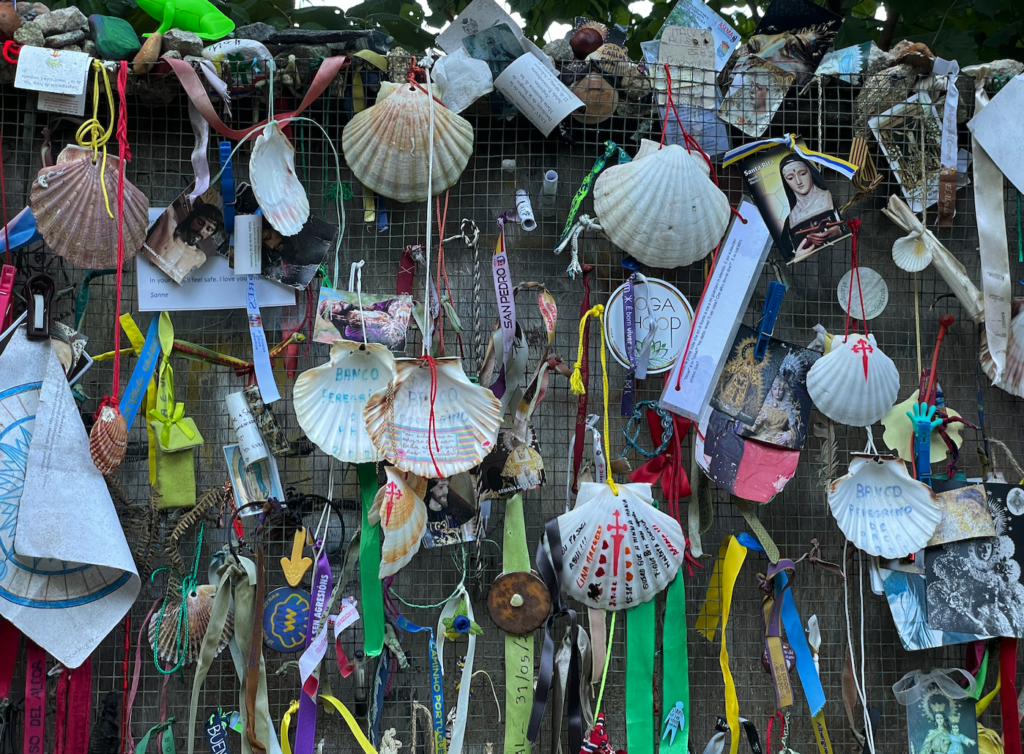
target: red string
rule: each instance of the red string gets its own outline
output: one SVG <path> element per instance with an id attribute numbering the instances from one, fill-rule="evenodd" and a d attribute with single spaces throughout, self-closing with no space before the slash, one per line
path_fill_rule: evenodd
<path id="1" fill-rule="evenodd" d="M 118 221 L 117 240 L 117 264 L 114 330 L 114 357 L 112 395 L 111 405 L 117 408 L 118 404 L 120 369 L 120 319 L 122 288 L 122 277 L 124 261 L 124 186 L 126 165 L 131 158 L 127 135 L 127 104 L 126 100 L 127 62 L 121 60 L 118 71 L 117 84 L 119 102 L 118 123 L 116 132 L 119 150 L 119 165 L 117 191 L 117 217 Z"/>
<path id="2" fill-rule="evenodd" d="M 9 242 L 9 234 L 10 230 L 7 226 L 8 220 L 6 201 L 6 194 L 3 163 L 2 138 L 0 141 L 0 203 L 2 203 L 2 207 L 4 227 L 4 237 L 6 253 L 6 261 L 9 265 L 11 261 Z M 4 51 L 5 58 L 7 51 L 7 43 L 5 42 Z M 3 313 L 0 313 L 1 318 Z"/>
<path id="3" fill-rule="evenodd" d="M 769 719 L 767 727 L 766 746 L 767 754 L 772 754 L 772 738 L 773 724 L 777 717 L 779 720 L 780 730 L 779 732 L 780 740 L 785 737 L 785 717 L 781 711 L 776 711 Z"/>
<path id="4" fill-rule="evenodd" d="M 860 302 L 865 338 L 868 334 L 868 329 L 861 286 L 861 279 L 857 254 L 859 230 L 862 220 L 854 218 L 846 222 L 851 232 L 851 279 L 848 294 L 848 304 L 846 310 L 846 319 L 845 330 L 847 340 L 850 333 L 850 326 L 853 286 L 853 279 L 856 278 L 858 294 Z M 858 329 L 855 323 L 854 328 L 855 335 Z"/>
<path id="5" fill-rule="evenodd" d="M 701 295 L 698 302 L 698 306 L 692 321 L 696 323 L 703 304 L 705 295 L 712 277 L 720 248 L 720 243 L 712 254 L 712 259 L 709 271 L 704 283 Z M 679 361 L 679 366 L 675 388 L 677 390 L 681 390 L 681 383 L 682 369 L 692 341 L 693 333 L 695 328 L 691 326 L 686 345 L 682 356 Z M 747 221 L 743 220 L 744 224 Z"/>
<path id="6" fill-rule="evenodd" d="M 424 93 L 428 93 L 426 89 L 416 80 L 416 74 L 422 74 L 425 80 L 427 75 L 425 69 L 416 65 L 416 58 L 412 56 L 407 75 L 408 82 Z M 443 102 L 435 96 L 431 95 L 435 102 L 443 106 L 444 106 Z"/>
<path id="7" fill-rule="evenodd" d="M 440 451 L 439 443 L 437 439 L 435 408 L 435 404 L 438 386 L 437 371 L 436 360 L 428 354 L 424 357 L 427 362 L 429 367 L 431 376 L 430 395 L 430 410 L 428 424 L 427 443 L 429 453 L 437 474 L 439 478 L 444 476 L 438 466 L 434 453 L 434 446 Z M 433 437 L 434 445 L 431 445 L 431 436 Z"/>
<path id="8" fill-rule="evenodd" d="M 3 58 L 9 63 L 13 65 L 17 64 L 22 46 L 13 41 L 9 40 L 4 42 L 3 47 Z"/>

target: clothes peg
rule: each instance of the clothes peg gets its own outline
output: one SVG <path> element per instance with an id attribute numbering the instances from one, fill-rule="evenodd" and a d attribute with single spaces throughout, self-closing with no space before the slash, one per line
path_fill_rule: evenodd
<path id="1" fill-rule="evenodd" d="M 8 323 L 10 319 L 9 312 L 11 304 L 11 299 L 16 273 L 16 268 L 11 265 L 4 264 L 0 273 L 0 330 L 6 330 Z"/>
<path id="2" fill-rule="evenodd" d="M 46 340 L 49 336 L 50 309 L 55 287 L 51 278 L 44 274 L 37 274 L 30 277 L 27 281 L 24 288 L 28 311 L 26 336 L 30 340 Z"/>
<path id="3" fill-rule="evenodd" d="M 785 285 L 776 281 L 770 281 L 767 293 L 762 309 L 762 316 L 757 329 L 758 333 L 758 339 L 754 354 L 755 358 L 761 359 L 765 357 L 770 339 L 773 334 L 776 321 L 786 289 Z"/>

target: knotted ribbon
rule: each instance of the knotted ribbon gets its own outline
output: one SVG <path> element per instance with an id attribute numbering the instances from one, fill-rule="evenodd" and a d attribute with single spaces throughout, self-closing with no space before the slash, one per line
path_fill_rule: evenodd
<path id="1" fill-rule="evenodd" d="M 908 707 L 914 705 L 922 698 L 932 685 L 937 686 L 942 693 L 949 699 L 953 700 L 966 698 L 973 695 L 976 685 L 974 677 L 964 670 L 957 668 L 936 668 L 927 673 L 918 670 L 906 674 L 892 686 L 893 695 L 900 704 Z M 957 672 L 968 681 L 967 687 L 963 688 L 955 678 Z"/>
<path id="2" fill-rule="evenodd" d="M 671 436 L 665 449 L 645 462 L 630 474 L 630 481 L 635 482 L 654 484 L 660 481 L 662 492 L 668 507 L 669 513 L 678 519 L 678 505 L 680 500 L 691 495 L 691 489 L 683 461 L 681 446 L 681 438 L 687 434 L 690 426 L 690 420 L 672 413 Z M 646 413 L 652 440 L 656 447 L 662 447 L 664 433 L 659 412 L 648 406 Z"/>
<path id="3" fill-rule="evenodd" d="M 807 160 L 832 169 L 838 172 L 850 180 L 854 178 L 859 166 L 845 160 L 812 150 L 797 142 L 797 137 L 793 134 L 788 134 L 783 137 L 763 139 L 749 143 L 728 151 L 723 162 L 723 167 L 727 167 L 758 152 L 780 145 L 784 145 Z"/>
<path id="4" fill-rule="evenodd" d="M 166 448 L 169 444 L 171 428 L 176 425 L 189 440 L 195 439 L 196 434 L 183 419 L 185 407 L 183 403 L 178 402 L 174 404 L 170 415 L 165 414 L 164 412 L 157 408 L 150 409 L 147 415 L 150 420 L 159 422 L 163 425 L 160 436 L 161 445 Z"/>
<path id="5" fill-rule="evenodd" d="M 579 237 L 584 230 L 602 231 L 604 229 L 597 222 L 588 215 L 584 214 L 580 217 L 556 247 L 555 254 L 560 254 L 567 245 L 571 245 L 571 260 L 566 272 L 574 280 L 577 274 L 583 275 L 583 270 L 579 260 Z"/>

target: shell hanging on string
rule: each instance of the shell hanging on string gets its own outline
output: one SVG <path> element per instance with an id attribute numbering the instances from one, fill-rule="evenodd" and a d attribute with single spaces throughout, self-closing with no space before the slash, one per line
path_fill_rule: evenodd
<path id="1" fill-rule="evenodd" d="M 914 232 L 898 239 L 893 243 L 892 254 L 893 260 L 900 269 L 909 272 L 917 272 L 926 268 L 932 261 L 932 249 L 925 241 L 921 232 Z"/>
<path id="2" fill-rule="evenodd" d="M 1011 318 L 1005 363 L 1001 380 L 993 385 L 1015 396 L 1024 397 L 1024 298 L 1011 299 Z M 992 380 L 996 377 L 996 368 L 987 344 L 987 334 L 983 328 L 981 337 L 980 352 L 980 362 L 983 372 Z"/>
<path id="3" fill-rule="evenodd" d="M 432 369 L 429 358 L 398 360 L 397 375 L 392 384 L 371 396 L 364 410 L 366 425 L 374 445 L 386 460 L 402 470 L 427 478 L 445 478 L 471 469 L 479 464 L 494 445 L 501 422 L 500 402 L 489 390 L 469 382 L 458 358 L 442 358 L 435 361 L 436 369 Z"/>
<path id="4" fill-rule="evenodd" d="M 309 219 L 310 209 L 307 195 L 296 174 L 294 160 L 296 150 L 275 120 L 267 124 L 255 141 L 250 159 L 249 172 L 253 193 L 264 215 L 273 228 L 285 236 L 292 236 L 298 233 Z"/>
<path id="5" fill-rule="evenodd" d="M 154 613 L 149 621 L 148 634 L 150 644 L 155 648 L 160 659 L 167 663 L 176 664 L 184 651 L 184 665 L 190 665 L 197 661 L 201 651 L 205 635 L 211 619 L 216 588 L 211 585 L 201 585 L 196 587 L 193 593 L 182 598 L 168 599 L 162 613 Z M 233 613 L 229 610 L 215 655 L 219 654 L 227 646 L 234 634 Z M 184 602 L 188 621 L 187 637 L 183 636 L 179 638 L 178 620 L 182 602 Z M 182 646 L 178 647 L 179 640 Z"/>
<path id="6" fill-rule="evenodd" d="M 127 448 L 127 438 L 128 432 L 125 419 L 118 410 L 106 404 L 101 408 L 98 416 L 89 434 L 89 444 L 91 457 L 96 467 L 105 477 L 115 472 L 124 460 Z"/>
<path id="7" fill-rule="evenodd" d="M 942 518 L 937 496 L 928 486 L 912 478 L 907 471 L 906 464 L 899 457 L 864 454 L 853 454 L 848 473 L 830 484 L 828 498 L 831 511 L 844 535 L 857 547 L 870 555 L 890 559 L 901 558 L 925 548 Z"/>
<path id="8" fill-rule="evenodd" d="M 396 374 L 395 359 L 387 346 L 371 343 L 365 344 L 344 340 L 337 340 L 332 344 L 330 358 L 326 363 L 306 371 L 297 378 L 293 394 L 294 407 L 298 423 L 311 441 L 324 452 L 343 462 L 352 463 L 378 462 L 382 457 L 368 434 L 362 408 L 372 394 L 387 387 Z"/>
<path id="9" fill-rule="evenodd" d="M 401 472 L 392 467 L 386 467 L 387 481 L 374 498 L 374 505 L 384 536 L 382 546 L 379 576 L 382 579 L 395 574 L 408 563 L 420 548 L 422 538 L 426 530 L 427 520 L 427 510 L 424 501 L 428 482 L 421 477 Z"/>
<path id="10" fill-rule="evenodd" d="M 680 145 L 669 145 L 641 159 L 607 168 L 594 184 L 594 205 L 601 225 L 614 244 L 647 266 L 669 269 L 688 265 L 707 256 L 720 241 L 728 226 L 731 211 L 728 199 L 698 164 L 693 155 Z"/>
<path id="11" fill-rule="evenodd" d="M 678 521 L 653 507 L 650 484 L 641 483 L 619 484 L 616 495 L 607 483 L 586 483 L 581 485 L 575 508 L 557 518 L 563 548 L 562 589 L 566 594 L 595 609 L 622 610 L 650 601 L 671 583 L 684 557 L 685 539 Z"/>
<path id="12" fill-rule="evenodd" d="M 807 390 L 815 406 L 829 419 L 853 427 L 868 427 L 881 420 L 897 400 L 900 382 L 899 373 L 891 359 L 880 350 L 873 335 L 864 336 L 856 333 L 845 337 L 835 336 L 829 353 L 817 360 L 807 373 Z"/>
<path id="13" fill-rule="evenodd" d="M 117 262 L 117 204 L 118 158 L 108 153 L 104 168 L 102 155 L 93 163 L 91 149 L 69 145 L 60 153 L 54 166 L 41 169 L 31 185 L 29 203 L 39 231 L 48 246 L 57 254 L 78 267 L 96 269 L 115 267 Z M 149 222 L 148 215 L 149 201 L 141 191 L 125 178 L 124 185 L 124 259 L 132 258 L 144 243 Z M 108 200 L 112 216 L 107 212 Z"/>
<path id="14" fill-rule="evenodd" d="M 356 178 L 367 188 L 383 196 L 400 202 L 421 201 L 432 195 L 440 194 L 458 181 L 467 164 L 473 148 L 474 134 L 469 122 L 437 102 L 433 103 L 434 128 L 432 184 L 428 193 L 429 154 L 426 146 L 430 143 L 430 101 L 424 91 L 412 84 L 383 82 L 375 105 L 355 115 L 345 127 L 342 136 L 344 156 Z"/>

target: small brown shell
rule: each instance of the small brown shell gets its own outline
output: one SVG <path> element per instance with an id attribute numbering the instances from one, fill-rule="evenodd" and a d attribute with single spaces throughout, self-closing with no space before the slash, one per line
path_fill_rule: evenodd
<path id="1" fill-rule="evenodd" d="M 118 468 L 125 458 L 127 447 L 127 428 L 125 420 L 118 410 L 110 406 L 104 406 L 92 428 L 89 441 L 91 457 L 97 469 L 105 476 L 112 474 Z"/>
<path id="2" fill-rule="evenodd" d="M 211 585 L 196 586 L 195 592 L 184 597 L 188 619 L 187 638 L 182 635 L 181 640 L 185 652 L 184 665 L 194 664 L 198 659 L 211 618 L 216 588 Z M 167 600 L 161 619 L 159 612 L 153 614 L 150 620 L 148 630 L 149 643 L 156 649 L 161 660 L 170 663 L 177 663 L 180 656 L 178 649 L 179 634 L 178 621 L 182 601 L 180 597 Z M 219 654 L 229 643 L 234 634 L 233 625 L 233 614 L 229 610 L 215 655 Z"/>
<path id="3" fill-rule="evenodd" d="M 591 73 L 578 81 L 571 87 L 572 93 L 585 103 L 586 109 L 582 111 L 576 111 L 572 117 L 578 122 L 589 125 L 599 124 L 610 118 L 618 105 L 619 98 L 616 90 L 602 75 Z"/>

